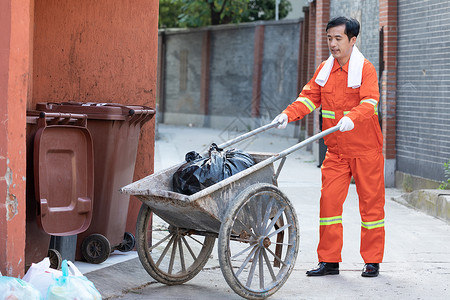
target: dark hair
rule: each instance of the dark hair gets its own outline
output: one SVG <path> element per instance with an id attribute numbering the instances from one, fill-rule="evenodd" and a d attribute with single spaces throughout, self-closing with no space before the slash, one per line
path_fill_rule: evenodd
<path id="1" fill-rule="evenodd" d="M 330 27 L 331 28 L 342 25 L 345 25 L 345 29 L 344 33 L 347 35 L 349 40 L 353 37 L 357 37 L 359 33 L 360 27 L 360 25 L 358 21 L 352 18 L 349 18 L 343 16 L 337 17 L 336 17 L 330 20 L 327 25 L 326 28 L 326 33 Z"/>

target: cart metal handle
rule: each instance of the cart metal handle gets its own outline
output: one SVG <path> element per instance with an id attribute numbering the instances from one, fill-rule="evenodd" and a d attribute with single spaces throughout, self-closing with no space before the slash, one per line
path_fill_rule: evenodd
<path id="1" fill-rule="evenodd" d="M 284 157 L 293 152 L 313 142 L 322 138 L 327 135 L 332 133 L 338 131 L 340 127 L 340 125 L 336 125 L 336 126 L 330 128 L 310 137 L 295 145 L 283 151 L 278 154 L 278 158 L 280 158 Z"/>
<path id="2" fill-rule="evenodd" d="M 297 144 L 279 153 L 273 161 L 275 161 L 281 158 L 282 158 L 275 175 L 274 176 L 275 181 L 278 177 L 280 173 L 286 159 L 287 155 L 315 141 L 320 139 L 329 134 L 339 130 L 340 126 L 336 125 L 336 126 L 332 127 L 317 134 L 308 138 Z M 269 160 L 271 159 L 270 157 Z"/>
<path id="3" fill-rule="evenodd" d="M 284 159 L 286 156 L 315 141 L 320 139 L 327 135 L 339 130 L 340 126 L 336 125 L 337 126 L 332 127 L 306 139 L 277 154 L 274 155 L 264 160 L 259 162 L 251 167 L 244 170 L 235 174 L 234 175 L 223 180 L 218 183 L 208 187 L 195 194 L 196 195 L 195 199 L 198 199 L 204 196 L 208 195 L 217 190 L 250 174 L 267 166 L 280 159 Z M 234 139 L 224 144 L 230 145 L 232 141 L 234 144 L 237 140 L 239 141 L 257 133 L 271 128 L 280 125 L 277 123 L 273 123 L 261 127 L 241 136 Z M 280 164 L 277 173 L 273 176 L 278 176 L 282 164 Z"/>
<path id="4" fill-rule="evenodd" d="M 332 127 L 317 134 L 308 138 L 301 142 L 283 151 L 278 154 L 279 158 L 284 157 L 293 152 L 303 147 L 312 142 L 320 139 L 329 134 L 339 130 L 339 126 L 337 125 Z M 229 146 L 237 143 L 248 138 L 272 128 L 279 126 L 282 123 L 280 122 L 276 123 L 271 123 L 255 129 L 249 132 L 223 143 L 218 146 L 220 148 L 225 148 Z"/>
<path id="5" fill-rule="evenodd" d="M 225 148 L 229 146 L 237 143 L 248 138 L 272 128 L 273 128 L 281 124 L 282 123 L 271 123 L 255 129 L 249 132 L 239 136 L 235 138 L 223 143 L 218 146 L 220 148 Z"/>

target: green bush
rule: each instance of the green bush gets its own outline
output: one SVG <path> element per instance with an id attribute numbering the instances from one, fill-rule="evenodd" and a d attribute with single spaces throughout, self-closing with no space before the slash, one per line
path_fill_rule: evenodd
<path id="1" fill-rule="evenodd" d="M 450 161 L 446 162 L 448 163 L 444 163 L 444 169 L 445 177 L 446 181 L 442 182 L 438 189 L 440 189 L 444 190 L 445 189 L 450 189 Z"/>

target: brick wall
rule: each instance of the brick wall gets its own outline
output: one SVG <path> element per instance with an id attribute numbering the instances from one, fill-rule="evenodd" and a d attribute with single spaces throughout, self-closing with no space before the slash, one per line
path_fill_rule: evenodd
<path id="1" fill-rule="evenodd" d="M 315 71 L 316 67 L 315 55 L 316 39 L 316 2 L 312 2 L 310 5 L 309 12 L 309 34 L 308 57 L 308 76 L 310 79 L 313 75 Z"/>
<path id="2" fill-rule="evenodd" d="M 383 31 L 383 56 L 381 59 L 384 69 L 381 76 L 381 96 L 383 116 L 383 133 L 385 137 L 384 148 L 384 152 L 387 159 L 391 158 L 395 158 L 396 154 L 395 149 L 396 113 L 396 107 L 397 95 L 396 96 L 397 71 L 397 1 L 382 0 L 380 3 L 380 27 Z"/>
<path id="3" fill-rule="evenodd" d="M 308 58 L 308 62 L 307 81 L 311 79 L 314 74 L 316 67 L 315 55 L 316 37 L 316 2 L 311 2 L 309 9 L 309 37 L 307 54 Z M 307 133 L 308 136 L 312 136 L 314 133 L 314 115 L 312 114 L 306 115 Z M 308 150 L 310 147 L 308 145 Z"/>
<path id="4" fill-rule="evenodd" d="M 326 26 L 330 19 L 330 0 L 315 0 L 316 7 L 316 11 L 315 40 L 315 69 L 325 60 L 329 57 L 329 51 L 328 47 L 327 40 Z M 318 109 L 313 112 L 314 116 L 314 133 L 317 133 L 321 131 L 321 128 L 319 115 L 320 111 Z"/>
<path id="5" fill-rule="evenodd" d="M 316 0 L 316 35 L 315 64 L 316 68 L 325 60 L 329 57 L 329 51 L 327 43 L 326 26 L 330 18 L 330 0 Z"/>
<path id="6" fill-rule="evenodd" d="M 450 160 L 450 108 L 449 104 L 450 88 L 450 81 L 448 77 L 450 69 L 450 55 L 448 38 L 450 33 L 450 2 L 433 0 L 428 1 L 414 0 L 398 0 L 398 55 L 397 108 L 397 167 L 398 171 L 439 181 L 444 179 L 443 163 Z"/>
<path id="7" fill-rule="evenodd" d="M 297 94 L 299 94 L 302 89 L 309 79 L 308 72 L 308 55 L 307 55 L 309 47 L 309 32 L 310 28 L 309 21 L 309 6 L 303 7 L 304 19 L 302 26 L 300 50 L 301 50 L 298 64 L 299 68 L 299 80 L 297 83 Z M 308 118 L 303 118 L 300 122 L 301 130 L 307 132 Z"/>
<path id="8" fill-rule="evenodd" d="M 302 37 L 300 48 L 301 51 L 299 61 L 300 81 L 299 79 L 297 91 L 298 93 L 302 90 L 303 86 L 307 83 L 309 79 L 308 68 L 308 57 L 307 55 L 309 47 L 309 34 L 310 30 L 309 19 L 309 7 L 305 6 L 307 7 L 302 8 L 305 15 L 304 21 L 302 25 L 302 30 L 301 39 Z"/>
<path id="9" fill-rule="evenodd" d="M 384 139 L 383 146 L 383 151 L 385 158 L 386 187 L 395 186 L 395 173 L 397 166 L 396 139 L 397 132 L 396 129 L 397 89 L 397 35 L 398 31 L 397 20 L 397 0 L 380 0 L 379 5 L 379 26 L 382 33 L 382 40 L 379 41 L 383 44 L 382 55 L 379 59 L 381 75 L 380 84 L 380 101 L 382 117 L 382 130 Z"/>

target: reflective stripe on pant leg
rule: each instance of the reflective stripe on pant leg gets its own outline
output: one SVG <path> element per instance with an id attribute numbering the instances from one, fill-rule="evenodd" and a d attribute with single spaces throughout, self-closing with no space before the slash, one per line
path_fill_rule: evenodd
<path id="1" fill-rule="evenodd" d="M 367 263 L 378 263 L 382 262 L 384 251 L 385 237 L 384 216 L 385 195 L 384 178 L 384 159 L 382 153 L 378 153 L 372 156 L 354 159 L 351 164 L 359 199 L 359 203 L 361 218 L 361 243 L 360 250 L 363 260 Z"/>
<path id="2" fill-rule="evenodd" d="M 379 227 L 384 227 L 384 219 L 380 220 L 379 220 L 371 222 L 363 222 L 362 220 L 361 225 L 362 227 L 371 230 L 369 229 L 381 228 Z"/>
<path id="3" fill-rule="evenodd" d="M 341 255 L 343 239 L 342 216 L 342 207 L 348 192 L 351 176 L 348 161 L 340 158 L 336 155 L 328 152 L 327 153 L 322 165 L 322 191 L 320 202 L 320 241 L 317 249 L 319 262 L 342 262 Z"/>

